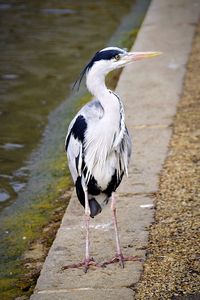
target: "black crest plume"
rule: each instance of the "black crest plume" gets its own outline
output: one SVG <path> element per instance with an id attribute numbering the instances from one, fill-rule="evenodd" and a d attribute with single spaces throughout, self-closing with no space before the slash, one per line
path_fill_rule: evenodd
<path id="1" fill-rule="evenodd" d="M 102 60 L 110 60 L 114 58 L 115 56 L 120 54 L 121 56 L 125 51 L 125 50 L 113 48 L 114 49 L 109 49 L 103 50 L 96 52 L 96 53 L 92 59 L 85 67 L 80 74 L 78 79 L 75 82 L 72 89 L 74 89 L 77 84 L 78 86 L 77 90 L 79 90 L 80 85 L 82 80 L 84 76 L 87 72 L 93 65 L 96 62 Z"/>
<path id="2" fill-rule="evenodd" d="M 81 72 L 78 78 L 74 83 L 72 89 L 74 90 L 77 85 L 77 91 L 79 90 L 81 82 L 82 82 L 84 76 L 87 72 L 92 66 L 94 63 L 96 55 L 100 52 L 96 52 L 95 56 L 92 59 L 85 67 Z"/>

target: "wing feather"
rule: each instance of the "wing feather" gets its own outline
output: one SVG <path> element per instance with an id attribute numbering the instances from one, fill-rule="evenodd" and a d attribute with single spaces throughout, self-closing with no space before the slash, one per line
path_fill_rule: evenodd
<path id="1" fill-rule="evenodd" d="M 103 117 L 104 111 L 102 106 L 99 101 L 93 100 L 84 106 L 77 114 L 71 122 L 69 126 L 65 142 L 65 147 L 67 154 L 70 169 L 74 182 L 76 181 L 77 177 L 81 175 L 82 171 L 84 153 L 85 137 L 88 123 L 95 122 Z"/>

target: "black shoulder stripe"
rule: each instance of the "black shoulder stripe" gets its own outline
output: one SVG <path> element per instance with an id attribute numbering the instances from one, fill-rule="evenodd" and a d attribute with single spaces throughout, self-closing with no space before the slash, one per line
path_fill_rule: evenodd
<path id="1" fill-rule="evenodd" d="M 76 120 L 71 130 L 71 134 L 73 134 L 74 138 L 75 138 L 82 142 L 84 141 L 85 133 L 85 132 L 87 128 L 87 124 L 85 118 L 81 115 L 79 115 Z"/>
<path id="2" fill-rule="evenodd" d="M 65 148 L 66 152 L 69 144 L 69 143 L 71 135 L 73 135 L 75 139 L 77 139 L 81 142 L 83 143 L 85 135 L 85 132 L 87 128 L 87 124 L 85 118 L 81 115 L 79 115 L 76 120 L 68 135 L 66 142 Z"/>

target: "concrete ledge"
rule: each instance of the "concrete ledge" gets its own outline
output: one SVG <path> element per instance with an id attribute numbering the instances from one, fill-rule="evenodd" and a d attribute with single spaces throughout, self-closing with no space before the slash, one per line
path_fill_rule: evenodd
<path id="1" fill-rule="evenodd" d="M 100 289 L 96 288 L 74 289 L 66 290 L 68 289 L 49 291 L 47 293 L 39 292 L 37 298 L 37 299 L 42 300 L 70 300 L 91 299 L 99 300 L 106 299 L 104 300 L 113 299 L 119 299 L 121 300 L 132 299 L 133 295 L 133 291 L 131 289 L 123 288 L 123 287 L 119 289 L 115 288 L 116 289 L 107 289 L 109 288 L 104 289 L 102 288 Z"/>
<path id="2" fill-rule="evenodd" d="M 176 112 L 176 106 L 181 94 L 185 68 L 190 51 L 193 37 L 200 10 L 200 4 L 198 0 L 176 0 L 172 1 L 160 0 L 153 0 L 132 51 L 148 51 L 155 50 L 164 52 L 162 57 L 152 60 L 136 63 L 125 68 L 122 73 L 117 88 L 117 92 L 124 101 L 127 125 L 133 137 L 133 157 L 130 165 L 129 178 L 124 180 L 118 191 L 118 202 L 117 209 L 122 246 L 125 255 L 136 255 L 145 258 L 145 248 L 148 238 L 148 228 L 153 220 L 154 211 L 153 207 L 154 193 L 158 192 L 159 176 L 162 166 L 168 152 L 168 147 L 172 129 L 173 117 Z M 59 230 L 45 262 L 34 293 L 30 300 L 73 299 L 134 299 L 134 286 L 139 280 L 142 270 L 142 262 L 127 262 L 125 268 L 121 269 L 118 264 L 109 265 L 106 269 L 90 269 L 86 275 L 82 270 L 72 269 L 61 271 L 62 267 L 67 264 L 77 262 L 83 259 L 84 255 L 85 234 L 83 218 L 84 212 L 74 194 L 73 195 Z M 109 206 L 91 222 L 91 247 L 92 255 L 97 261 L 101 262 L 112 257 L 115 251 L 115 244 Z"/>

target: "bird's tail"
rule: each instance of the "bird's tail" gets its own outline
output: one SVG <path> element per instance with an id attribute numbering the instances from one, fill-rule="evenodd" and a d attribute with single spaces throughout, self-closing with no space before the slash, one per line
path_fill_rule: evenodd
<path id="1" fill-rule="evenodd" d="M 89 200 L 89 204 L 91 213 L 90 215 L 93 219 L 97 214 L 101 213 L 102 208 L 101 207 L 99 203 L 97 202 L 95 198 L 93 198 Z"/>

